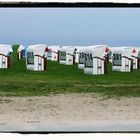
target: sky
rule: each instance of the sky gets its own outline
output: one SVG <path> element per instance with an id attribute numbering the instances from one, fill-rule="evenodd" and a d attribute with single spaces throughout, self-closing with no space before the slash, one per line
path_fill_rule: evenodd
<path id="1" fill-rule="evenodd" d="M 37 44 L 60 45 L 79 45 L 84 46 L 100 44 L 106 44 L 112 47 L 115 46 L 140 46 L 140 8 L 0 8 L 0 44 L 22 44 L 28 46 L 28 45 Z"/>

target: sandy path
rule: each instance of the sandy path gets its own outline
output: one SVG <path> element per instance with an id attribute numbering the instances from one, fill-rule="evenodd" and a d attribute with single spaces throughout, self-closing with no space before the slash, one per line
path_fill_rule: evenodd
<path id="1" fill-rule="evenodd" d="M 104 101 L 103 97 L 99 96 L 95 94 L 57 94 L 59 95 L 54 95 L 46 97 L 0 97 L 0 124 L 17 123 L 17 122 L 24 123 L 32 123 L 53 122 L 57 121 L 61 122 L 72 121 L 78 122 L 85 121 L 102 121 L 100 120 L 109 121 L 124 121 L 122 120 L 129 121 L 139 121 L 140 119 L 140 98 L 121 98 L 120 100 L 116 99 L 105 99 Z"/>

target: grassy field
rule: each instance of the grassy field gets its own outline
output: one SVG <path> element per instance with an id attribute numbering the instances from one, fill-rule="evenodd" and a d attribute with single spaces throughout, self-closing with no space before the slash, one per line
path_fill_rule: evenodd
<path id="1" fill-rule="evenodd" d="M 12 54 L 12 66 L 8 69 L 0 69 L 0 96 L 31 96 L 44 95 L 62 93 L 88 93 L 95 92 L 103 95 L 107 95 L 107 97 L 109 97 L 116 96 L 114 97 L 123 96 L 140 96 L 140 70 L 134 70 L 134 71 L 130 73 L 112 72 L 111 64 L 108 64 L 108 74 L 106 75 L 99 75 L 95 76 L 89 75 L 84 75 L 83 70 L 79 70 L 76 65 L 72 66 L 68 66 L 57 63 L 59 62 L 54 62 L 48 61 L 48 71 L 38 72 L 31 71 L 27 71 L 26 68 L 25 59 L 18 61 L 17 61 L 16 57 L 16 52 L 17 46 L 14 46 L 16 50 Z"/>

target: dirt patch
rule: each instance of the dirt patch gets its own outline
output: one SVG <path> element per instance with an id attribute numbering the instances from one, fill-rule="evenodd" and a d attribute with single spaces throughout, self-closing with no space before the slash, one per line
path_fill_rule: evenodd
<path id="1" fill-rule="evenodd" d="M 0 104 L 7 103 L 9 103 L 13 100 L 7 99 L 6 99 L 0 98 Z"/>
<path id="2" fill-rule="evenodd" d="M 47 96 L 35 97 L 1 97 L 0 100 L 0 124 L 11 123 L 16 122 L 16 123 L 20 122 L 23 123 L 31 123 L 48 122 L 59 121 L 63 122 L 64 121 L 98 121 L 102 120 L 121 121 L 123 120 L 128 121 L 140 120 L 140 98 L 130 97 L 132 98 L 127 98 L 125 97 L 117 99 L 113 98 L 107 99 L 102 98 L 104 97 L 93 93 L 80 93 L 78 94 L 60 94 Z"/>

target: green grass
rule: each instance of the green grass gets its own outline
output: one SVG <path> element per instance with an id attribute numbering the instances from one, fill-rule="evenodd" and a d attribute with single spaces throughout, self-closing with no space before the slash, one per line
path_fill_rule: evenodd
<path id="1" fill-rule="evenodd" d="M 134 70 L 133 72 L 129 73 L 113 72 L 112 69 L 111 64 L 108 64 L 108 74 L 106 75 L 96 75 L 96 76 L 84 74 L 83 70 L 79 70 L 76 65 L 72 66 L 68 66 L 60 64 L 57 62 L 48 61 L 48 70 L 43 72 L 27 71 L 26 68 L 25 59 L 18 61 L 17 60 L 16 52 L 17 46 L 14 46 L 15 50 L 12 54 L 12 64 L 10 68 L 8 69 L 0 69 L 0 96 L 33 96 L 44 95 L 62 93 L 88 93 L 95 92 L 106 96 L 109 97 L 118 96 L 116 97 L 125 96 L 140 96 L 140 70 Z"/>

